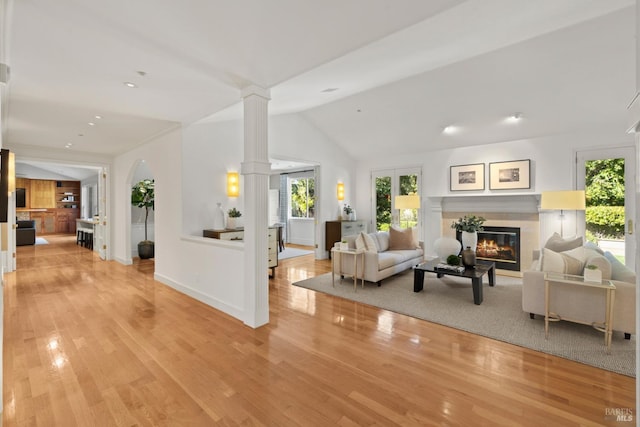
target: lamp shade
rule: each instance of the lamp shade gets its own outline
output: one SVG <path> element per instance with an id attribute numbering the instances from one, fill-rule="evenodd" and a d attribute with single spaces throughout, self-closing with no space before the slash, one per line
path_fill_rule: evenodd
<path id="1" fill-rule="evenodd" d="M 542 192 L 541 197 L 541 209 L 546 210 L 585 210 L 585 191 L 581 190 L 570 190 L 568 191 L 550 191 Z"/>
<path id="2" fill-rule="evenodd" d="M 403 210 L 404 209 L 420 209 L 420 196 L 414 194 L 412 195 L 403 195 L 395 197 L 395 209 Z"/>
<path id="3" fill-rule="evenodd" d="M 227 193 L 228 197 L 239 197 L 239 176 L 238 172 L 227 172 Z"/>
<path id="4" fill-rule="evenodd" d="M 344 200 L 344 183 L 338 183 L 337 186 L 337 199 L 340 201 Z"/>

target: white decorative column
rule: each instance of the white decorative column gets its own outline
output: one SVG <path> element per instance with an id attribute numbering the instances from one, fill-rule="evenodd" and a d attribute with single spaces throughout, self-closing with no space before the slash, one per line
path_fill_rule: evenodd
<path id="1" fill-rule="evenodd" d="M 245 298 L 245 316 L 244 323 L 254 328 L 267 324 L 269 320 L 268 273 L 268 182 L 271 166 L 268 160 L 268 103 L 270 95 L 268 90 L 255 86 L 249 86 L 242 91 L 244 106 L 244 161 L 241 166 L 241 173 L 244 177 L 244 201 L 245 219 L 244 226 L 245 272 L 244 290 Z"/>

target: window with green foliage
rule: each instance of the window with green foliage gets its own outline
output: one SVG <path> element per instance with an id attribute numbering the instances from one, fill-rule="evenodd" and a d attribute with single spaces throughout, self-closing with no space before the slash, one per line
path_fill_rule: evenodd
<path id="1" fill-rule="evenodd" d="M 388 177 L 376 177 L 375 181 L 376 203 L 376 224 L 377 230 L 388 230 L 391 223 L 391 177 L 387 176 Z"/>
<path id="2" fill-rule="evenodd" d="M 290 215 L 294 218 L 314 218 L 315 192 L 315 182 L 314 178 L 292 178 L 290 181 L 290 201 L 291 210 Z"/>
<path id="3" fill-rule="evenodd" d="M 397 169 L 393 170 L 376 171 L 372 176 L 374 189 L 376 224 L 376 229 L 380 231 L 388 231 L 394 220 L 394 214 L 399 214 L 397 210 L 394 213 L 393 199 L 398 195 L 420 194 L 418 186 L 420 174 L 420 170 L 410 169 Z M 409 227 L 414 227 L 418 224 L 417 209 L 405 210 L 400 214 L 403 224 Z M 396 215 L 396 222 L 399 217 Z"/>
<path id="4" fill-rule="evenodd" d="M 590 240 L 605 238 L 610 239 L 624 239 L 625 221 L 624 207 L 625 203 L 625 160 L 621 158 L 614 159 L 592 160 L 586 162 L 585 188 L 586 194 L 586 212 L 585 212 L 587 235 Z"/>

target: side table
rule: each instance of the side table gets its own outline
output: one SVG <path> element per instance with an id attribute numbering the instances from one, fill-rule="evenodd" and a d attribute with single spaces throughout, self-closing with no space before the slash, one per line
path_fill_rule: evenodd
<path id="1" fill-rule="evenodd" d="M 342 275 L 345 273 L 353 275 L 354 285 L 354 292 L 357 288 L 358 272 L 358 258 L 361 258 L 361 262 L 362 288 L 364 288 L 364 274 L 365 250 L 351 250 L 347 249 L 343 250 L 335 248 L 331 248 L 332 258 L 332 286 L 335 287 L 335 274 Z M 354 260 L 354 267 L 352 272 L 342 272 L 342 257 L 352 256 Z M 339 265 L 335 266 L 337 262 Z"/>
<path id="2" fill-rule="evenodd" d="M 610 351 L 612 338 L 613 312 L 616 286 L 609 280 L 604 280 L 597 282 L 585 281 L 583 276 L 579 276 L 550 272 L 545 274 L 545 338 L 548 338 L 549 332 L 549 322 L 564 320 L 584 324 L 588 324 L 575 319 L 563 318 L 558 314 L 550 312 L 550 303 L 551 295 L 550 288 L 552 284 L 555 286 L 569 286 L 598 288 L 602 289 L 606 292 L 605 307 L 605 318 L 603 324 L 595 323 L 589 324 L 595 329 L 604 333 L 607 350 Z"/>

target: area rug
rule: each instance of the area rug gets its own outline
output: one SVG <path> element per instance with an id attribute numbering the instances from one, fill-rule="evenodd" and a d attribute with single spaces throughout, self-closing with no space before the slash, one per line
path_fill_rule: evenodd
<path id="1" fill-rule="evenodd" d="M 313 252 L 314 251 L 300 249 L 296 248 L 285 247 L 283 251 L 278 254 L 278 258 L 279 260 L 297 257 L 305 255 L 312 254 Z"/>
<path id="2" fill-rule="evenodd" d="M 470 280 L 447 276 L 439 280 L 428 272 L 425 276 L 424 291 L 413 293 L 413 271 L 409 270 L 383 281 L 381 287 L 366 281 L 365 286 L 354 291 L 352 278 L 341 279 L 336 274 L 336 287 L 332 288 L 331 273 L 294 283 L 294 285 L 337 296 L 487 337 L 569 359 L 632 377 L 636 377 L 635 360 L 636 337 L 625 341 L 623 333 L 615 332 L 612 342 L 611 353 L 607 353 L 603 334 L 588 326 L 564 321 L 551 323 L 549 339 L 545 339 L 544 318 L 539 316 L 532 320 L 527 313 L 523 312 L 521 303 L 522 293 L 521 279 L 497 275 L 496 286 L 490 287 L 485 283 L 483 290 L 484 297 L 482 305 L 474 305 Z"/>
<path id="3" fill-rule="evenodd" d="M 49 243 L 47 240 L 41 237 L 36 237 L 35 245 L 45 245 Z"/>

